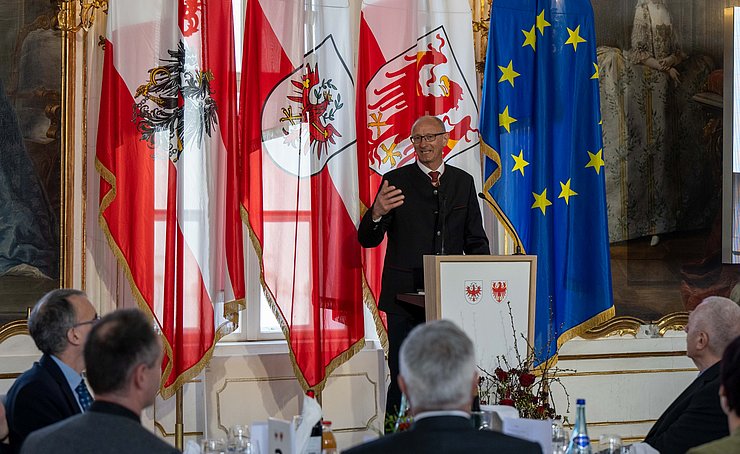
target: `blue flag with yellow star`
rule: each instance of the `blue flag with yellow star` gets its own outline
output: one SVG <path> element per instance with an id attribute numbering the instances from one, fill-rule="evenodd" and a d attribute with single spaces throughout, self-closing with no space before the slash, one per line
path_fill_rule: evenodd
<path id="1" fill-rule="evenodd" d="M 484 194 L 497 208 L 497 215 L 524 253 L 538 256 L 534 345 L 537 364 L 555 356 L 559 345 L 614 316 L 612 295 L 599 103 L 599 85 L 593 11 L 589 0 L 495 0 L 492 8 L 484 79 L 480 127 L 484 153 Z"/>

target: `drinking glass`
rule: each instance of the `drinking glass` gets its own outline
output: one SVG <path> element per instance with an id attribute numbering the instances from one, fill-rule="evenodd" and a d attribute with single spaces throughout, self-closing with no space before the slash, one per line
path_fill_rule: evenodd
<path id="1" fill-rule="evenodd" d="M 602 434 L 599 439 L 599 452 L 605 454 L 622 454 L 622 441 L 619 435 L 612 434 Z"/>
<path id="2" fill-rule="evenodd" d="M 202 454 L 226 454 L 226 442 L 222 439 L 201 439 L 200 444 Z"/>
<path id="3" fill-rule="evenodd" d="M 241 438 L 237 438 L 233 440 L 229 443 L 228 452 L 230 454 L 259 454 L 258 444 L 256 440 L 251 440 L 247 437 L 243 437 Z"/>
<path id="4" fill-rule="evenodd" d="M 561 420 L 552 420 L 552 454 L 563 454 L 567 450 L 568 442 L 568 437 L 567 430 L 563 428 Z"/>

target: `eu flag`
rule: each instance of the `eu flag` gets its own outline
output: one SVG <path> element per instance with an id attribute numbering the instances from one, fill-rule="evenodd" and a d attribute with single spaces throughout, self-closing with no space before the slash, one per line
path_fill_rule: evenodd
<path id="1" fill-rule="evenodd" d="M 557 346 L 614 316 L 611 284 L 599 98 L 599 83 L 592 7 L 589 0 L 496 0 L 492 7 L 480 122 L 484 153 L 484 193 L 498 208 L 498 216 L 526 254 L 538 255 L 535 326 L 535 356 L 537 365 L 555 355 Z"/>

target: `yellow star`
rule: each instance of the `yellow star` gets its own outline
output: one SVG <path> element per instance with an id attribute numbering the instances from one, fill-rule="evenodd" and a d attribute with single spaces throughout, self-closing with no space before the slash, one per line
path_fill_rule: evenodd
<path id="1" fill-rule="evenodd" d="M 520 73 L 516 72 L 513 68 L 513 62 L 511 59 L 508 66 L 504 67 L 499 65 L 498 67 L 502 72 L 501 77 L 498 82 L 508 81 L 514 88 L 514 79 L 520 76 Z"/>
<path id="2" fill-rule="evenodd" d="M 506 106 L 503 112 L 504 113 L 499 114 L 499 126 L 503 126 L 507 131 L 508 132 L 510 132 L 510 127 L 511 123 L 513 123 L 517 121 L 516 119 L 510 116 L 508 110 L 508 106 Z"/>
<path id="3" fill-rule="evenodd" d="M 591 77 L 591 79 L 595 79 L 598 80 L 599 78 L 599 69 L 597 64 L 595 63 L 593 63 L 594 68 L 595 72 L 594 73 Z"/>
<path id="4" fill-rule="evenodd" d="M 520 150 L 520 152 L 518 156 L 511 154 L 512 158 L 515 160 L 515 164 L 513 168 L 512 167 L 512 172 L 516 172 L 518 170 L 520 171 L 522 176 L 524 176 L 524 168 L 529 165 L 528 161 L 524 160 L 523 155 L 523 150 Z"/>
<path id="5" fill-rule="evenodd" d="M 588 151 L 587 152 L 589 156 L 589 161 L 585 167 L 588 168 L 593 167 L 598 175 L 600 172 L 600 168 L 604 166 L 604 162 L 602 158 L 602 153 L 603 149 L 601 149 L 595 154 Z"/>
<path id="6" fill-rule="evenodd" d="M 537 15 L 536 26 L 541 34 L 543 36 L 545 27 L 551 26 L 551 24 L 545 20 L 544 13 L 544 8 L 538 16 Z"/>
<path id="7" fill-rule="evenodd" d="M 567 205 L 568 203 L 569 205 L 569 197 L 572 196 L 578 195 L 575 191 L 571 190 L 570 186 L 571 182 L 571 179 L 568 179 L 566 183 L 560 182 L 561 190 L 561 192 L 558 198 L 564 198 Z"/>
<path id="8" fill-rule="evenodd" d="M 569 29 L 571 28 L 567 28 L 568 34 L 569 32 L 569 37 L 565 43 L 566 44 L 572 44 L 574 48 L 574 51 L 577 51 L 577 45 L 580 43 L 586 42 L 586 40 L 582 38 L 579 34 L 580 29 L 580 25 L 574 30 Z"/>
<path id="9" fill-rule="evenodd" d="M 532 26 L 532 27 L 529 32 L 525 31 L 526 30 L 521 30 L 525 37 L 524 44 L 523 42 L 522 47 L 526 47 L 528 45 L 532 47 L 533 51 L 537 50 L 536 49 L 536 39 L 535 26 Z"/>
<path id="10" fill-rule="evenodd" d="M 547 188 L 545 188 L 541 194 L 536 194 L 535 192 L 531 192 L 534 197 L 535 201 L 531 207 L 532 209 L 537 208 L 541 210 L 543 215 L 547 214 L 546 213 L 546 207 L 552 205 L 552 202 L 547 199 Z"/>
<path id="11" fill-rule="evenodd" d="M 600 119 L 598 123 L 600 125 L 604 124 L 603 123 L 603 119 Z"/>

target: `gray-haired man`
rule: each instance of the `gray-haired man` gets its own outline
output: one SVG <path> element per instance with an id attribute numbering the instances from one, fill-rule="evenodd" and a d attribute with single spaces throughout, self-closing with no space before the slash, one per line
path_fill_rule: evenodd
<path id="1" fill-rule="evenodd" d="M 347 454 L 428 452 L 451 453 L 495 453 L 538 454 L 542 451 L 538 444 L 490 431 L 479 431 L 474 428 L 469 414 L 478 379 L 473 344 L 466 334 L 451 322 L 442 320 L 428 323 L 414 328 L 404 342 L 400 351 L 400 361 L 399 386 L 409 400 L 415 424 L 407 431 L 390 435 L 346 451 Z"/>
<path id="2" fill-rule="evenodd" d="M 93 402 L 81 374 L 85 367 L 83 347 L 92 326 L 98 318 L 95 309 L 83 291 L 71 289 L 56 289 L 44 295 L 34 307 L 28 321 L 30 335 L 44 356 L 16 380 L 8 392 L 5 402 L 11 452 L 18 453 L 26 437 L 32 432 L 82 412 Z"/>

